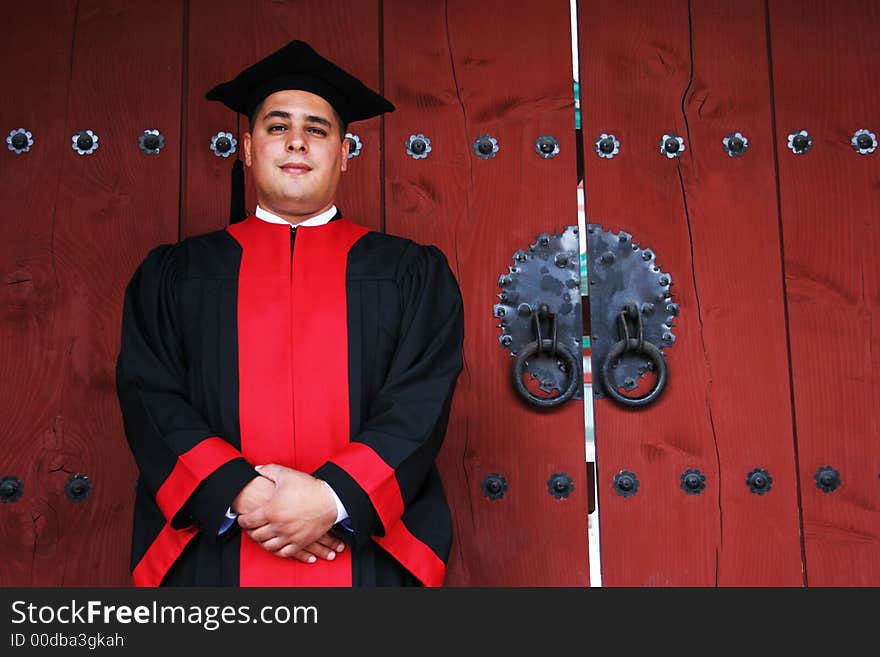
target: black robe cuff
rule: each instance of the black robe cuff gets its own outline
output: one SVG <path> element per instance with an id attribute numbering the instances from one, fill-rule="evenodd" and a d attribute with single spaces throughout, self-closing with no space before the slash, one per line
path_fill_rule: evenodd
<path id="1" fill-rule="evenodd" d="M 334 527 L 334 533 L 354 549 L 358 549 L 368 542 L 373 535 L 380 535 L 384 533 L 381 522 L 367 494 L 346 471 L 335 464 L 328 462 L 312 473 L 314 477 L 323 480 L 330 485 L 340 499 L 348 513 L 353 531 L 348 530 L 338 523 Z"/>
<path id="2" fill-rule="evenodd" d="M 175 528 L 196 524 L 209 540 L 216 540 L 220 529 L 225 520 L 225 513 L 243 488 L 260 474 L 243 458 L 238 458 L 224 464 L 205 479 L 193 493 L 177 515 L 172 524 Z"/>

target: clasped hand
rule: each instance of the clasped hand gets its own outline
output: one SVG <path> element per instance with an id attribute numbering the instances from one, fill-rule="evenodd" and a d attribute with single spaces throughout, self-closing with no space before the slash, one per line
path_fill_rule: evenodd
<path id="1" fill-rule="evenodd" d="M 239 513 L 238 523 L 248 536 L 268 551 L 281 557 L 294 558 L 305 563 L 313 563 L 319 558 L 333 560 L 338 552 L 344 549 L 344 543 L 330 532 L 337 516 L 336 504 L 328 485 L 306 473 L 275 464 L 256 467 L 261 475 L 250 482 L 235 499 L 232 508 Z"/>

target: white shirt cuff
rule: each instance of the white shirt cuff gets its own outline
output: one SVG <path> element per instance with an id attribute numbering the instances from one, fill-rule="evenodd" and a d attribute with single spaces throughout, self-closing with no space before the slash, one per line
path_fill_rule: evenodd
<path id="1" fill-rule="evenodd" d="M 218 536 L 223 534 L 234 524 L 237 518 L 238 514 L 233 512 L 230 507 L 225 514 L 225 517 L 218 531 Z"/>
<path id="2" fill-rule="evenodd" d="M 349 517 L 348 513 L 340 499 L 336 493 L 330 485 L 325 481 L 321 480 L 327 487 L 330 491 L 333 496 L 336 505 L 337 511 L 337 517 L 334 524 L 341 522 Z"/>

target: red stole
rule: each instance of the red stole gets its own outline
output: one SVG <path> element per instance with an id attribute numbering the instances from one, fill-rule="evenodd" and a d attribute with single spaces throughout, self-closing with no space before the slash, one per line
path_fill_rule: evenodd
<path id="1" fill-rule="evenodd" d="M 315 470 L 350 442 L 346 278 L 347 259 L 351 246 L 369 230 L 343 218 L 320 226 L 297 227 L 293 259 L 290 253 L 290 226 L 268 223 L 252 215 L 243 222 L 231 225 L 228 230 L 242 247 L 238 294 L 238 343 L 241 452 L 252 465 L 275 463 L 309 473 Z M 240 586 L 352 586 L 350 549 L 339 553 L 335 560 L 304 564 L 294 559 L 274 556 L 242 533 L 240 559 Z"/>

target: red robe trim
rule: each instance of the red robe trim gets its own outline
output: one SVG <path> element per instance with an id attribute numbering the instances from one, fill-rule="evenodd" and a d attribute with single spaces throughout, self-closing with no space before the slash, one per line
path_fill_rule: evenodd
<path id="1" fill-rule="evenodd" d="M 242 246 L 238 296 L 239 381 L 241 443 L 243 456 L 254 465 L 274 463 L 311 473 L 349 443 L 348 327 L 347 323 L 346 271 L 349 248 L 369 230 L 343 219 L 320 226 L 297 228 L 293 259 L 290 253 L 290 226 L 265 222 L 253 216 L 227 229 Z M 342 551 L 335 560 L 304 564 L 294 559 L 277 557 L 243 534 L 240 557 L 240 586 L 351 586 L 352 579 L 350 551 Z"/>
<path id="2" fill-rule="evenodd" d="M 178 530 L 173 528 L 170 523 L 166 522 L 159 534 L 132 572 L 133 582 L 136 587 L 159 587 L 165 575 L 198 531 L 195 527 L 188 527 Z"/>
<path id="3" fill-rule="evenodd" d="M 368 495 L 386 531 L 384 537 L 374 537 L 372 539 L 403 565 L 426 586 L 441 586 L 445 576 L 445 564 L 428 546 L 412 535 L 401 520 L 404 508 L 403 498 L 394 471 L 374 450 L 364 443 L 353 442 L 341 452 L 333 456 L 330 460 L 348 473 Z"/>
<path id="4" fill-rule="evenodd" d="M 390 554 L 421 582 L 426 587 L 442 587 L 445 577 L 446 565 L 429 546 L 414 536 L 401 520 L 399 522 L 386 531 L 385 537 L 373 537 L 373 540 Z"/>
<path id="5" fill-rule="evenodd" d="M 384 527 L 389 528 L 398 522 L 403 513 L 404 503 L 394 470 L 371 448 L 364 443 L 352 442 L 341 452 L 333 456 L 330 460 L 348 473 L 368 495 Z"/>
<path id="6" fill-rule="evenodd" d="M 200 483 L 224 464 L 242 455 L 226 441 L 216 436 L 200 442 L 179 457 L 173 470 L 156 493 L 156 502 L 166 519 L 165 524 L 132 573 L 134 586 L 159 586 L 164 576 L 197 532 L 194 526 L 175 530 L 171 525 L 171 521 Z"/>
<path id="7" fill-rule="evenodd" d="M 216 436 L 203 440 L 186 452 L 180 455 L 172 472 L 156 493 L 156 502 L 168 522 L 174 517 L 202 481 L 221 466 L 243 455 L 226 441 Z"/>

